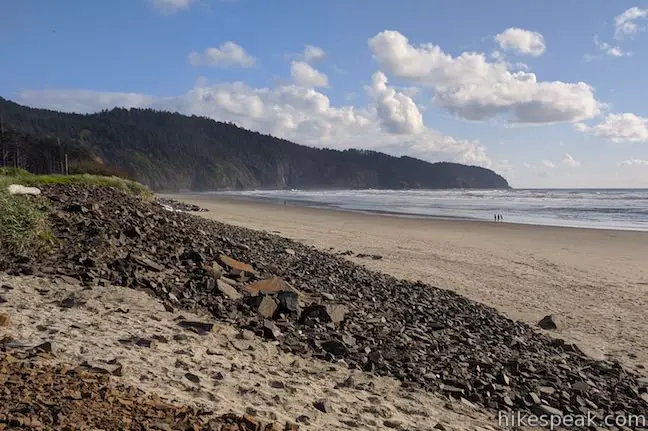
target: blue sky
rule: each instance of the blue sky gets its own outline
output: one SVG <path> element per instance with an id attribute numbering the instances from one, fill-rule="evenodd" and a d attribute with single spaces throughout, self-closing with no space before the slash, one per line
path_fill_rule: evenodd
<path id="1" fill-rule="evenodd" d="M 430 161 L 451 160 L 490 167 L 506 176 L 514 187 L 648 187 L 648 56 L 648 1 L 492 2 L 377 1 L 359 2 L 329 0 L 325 2 L 238 0 L 126 0 L 98 1 L 0 0 L 0 95 L 26 105 L 78 112 L 91 112 L 115 106 L 150 107 L 212 117 L 312 146 L 370 148 L 396 155 L 407 154 Z"/>

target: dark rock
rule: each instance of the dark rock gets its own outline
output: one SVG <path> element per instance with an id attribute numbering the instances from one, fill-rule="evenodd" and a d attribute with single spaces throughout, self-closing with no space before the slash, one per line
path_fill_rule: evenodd
<path id="1" fill-rule="evenodd" d="M 290 292 L 282 291 L 277 294 L 278 306 L 278 312 L 287 315 L 294 315 L 296 319 L 299 319 L 301 312 L 301 308 L 299 302 L 299 298 L 298 294 L 294 292 Z"/>
<path id="2" fill-rule="evenodd" d="M 342 357 L 348 355 L 348 348 L 343 342 L 335 340 L 330 340 L 322 343 L 322 349 L 338 357 Z"/>
<path id="3" fill-rule="evenodd" d="M 180 327 L 191 330 L 200 334 L 208 333 L 212 331 L 214 324 L 206 322 L 190 321 L 182 320 L 177 323 Z"/>
<path id="4" fill-rule="evenodd" d="M 5 290 L 11 290 L 15 289 L 13 287 L 10 283 L 8 283 L 4 282 L 6 283 L 2 283 L 0 287 L 1 288 Z"/>
<path id="5" fill-rule="evenodd" d="M 275 324 L 268 320 L 265 320 L 263 324 L 263 335 L 265 338 L 272 339 L 278 339 L 280 338 L 282 334 L 278 327 Z"/>
<path id="6" fill-rule="evenodd" d="M 313 403 L 313 406 L 318 410 L 324 413 L 330 413 L 332 412 L 332 408 L 329 401 L 325 399 L 319 399 Z"/>
<path id="7" fill-rule="evenodd" d="M 564 324 L 562 320 L 559 316 L 553 314 L 546 316 L 538 322 L 538 327 L 539 325 L 542 329 L 549 330 L 561 330 L 564 328 Z"/>
<path id="8" fill-rule="evenodd" d="M 342 322 L 345 318 L 348 309 L 346 306 L 337 304 L 312 304 L 305 308 L 302 313 L 302 322 L 308 322 L 309 319 L 315 319 L 325 323 L 330 322 L 336 324 L 336 325 Z"/>
<path id="9" fill-rule="evenodd" d="M 186 373 L 185 374 L 185 378 L 186 378 L 193 383 L 198 384 L 200 383 L 200 378 L 196 375 L 188 372 Z"/>
<path id="10" fill-rule="evenodd" d="M 141 256 L 135 256 L 131 258 L 135 261 L 135 262 L 144 267 L 152 271 L 159 272 L 163 271 L 165 268 L 161 265 L 145 257 Z"/>
<path id="11" fill-rule="evenodd" d="M 0 304 L 6 303 L 8 302 L 4 297 L 0 295 Z"/>

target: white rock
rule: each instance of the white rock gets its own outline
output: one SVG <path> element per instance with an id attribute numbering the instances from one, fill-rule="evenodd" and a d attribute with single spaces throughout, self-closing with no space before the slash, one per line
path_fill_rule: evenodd
<path id="1" fill-rule="evenodd" d="M 12 184 L 8 186 L 8 192 L 12 195 L 20 194 L 39 195 L 41 194 L 41 190 L 39 188 L 33 187 L 27 187 L 22 185 L 16 184 Z"/>

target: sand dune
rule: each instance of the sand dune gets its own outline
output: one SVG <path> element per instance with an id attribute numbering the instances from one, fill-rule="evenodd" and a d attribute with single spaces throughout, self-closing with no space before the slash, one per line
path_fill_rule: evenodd
<path id="1" fill-rule="evenodd" d="M 276 205 L 201 195 L 173 195 L 168 197 L 199 205 L 211 211 L 198 214 L 236 225 L 275 232 L 322 249 L 351 250 L 355 253 L 377 254 L 384 257 L 380 260 L 350 257 L 353 261 L 401 278 L 418 279 L 440 287 L 453 290 L 472 299 L 492 306 L 512 318 L 535 324 L 546 314 L 556 313 L 564 317 L 566 329 L 551 334 L 579 344 L 595 357 L 608 356 L 644 373 L 648 362 L 648 323 L 644 318 L 648 305 L 648 233 L 552 227 L 478 222 L 423 220 L 399 218 Z"/>

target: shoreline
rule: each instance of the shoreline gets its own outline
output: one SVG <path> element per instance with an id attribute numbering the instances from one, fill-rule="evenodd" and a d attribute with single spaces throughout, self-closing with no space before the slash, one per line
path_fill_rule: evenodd
<path id="1" fill-rule="evenodd" d="M 598 226 L 586 223 L 580 226 L 576 225 L 564 225 L 545 223 L 538 223 L 538 220 L 530 221 L 518 221 L 505 220 L 498 222 L 488 219 L 463 216 L 447 216 L 401 212 L 376 209 L 355 209 L 338 207 L 322 202 L 303 200 L 296 200 L 259 196 L 253 196 L 222 194 L 215 192 L 186 192 L 182 193 L 156 193 L 161 196 L 185 196 L 189 198 L 194 197 L 202 199 L 207 198 L 239 201 L 277 206 L 282 206 L 285 200 L 290 207 L 307 208 L 319 210 L 382 216 L 403 219 L 449 221 L 473 222 L 490 224 L 495 223 L 505 223 L 511 225 L 517 225 L 575 229 L 585 229 L 602 231 L 648 233 L 648 228 L 631 228 L 627 226 L 612 227 L 608 225 Z"/>
<path id="2" fill-rule="evenodd" d="M 594 357 L 615 359 L 632 368 L 648 367 L 648 324 L 643 317 L 648 305 L 648 269 L 644 266 L 648 257 L 648 232 L 562 227 L 476 221 L 400 218 L 383 215 L 279 205 L 227 196 L 167 194 L 161 196 L 197 205 L 209 210 L 198 215 L 230 224 L 274 233 L 334 253 L 352 250 L 354 254 L 346 258 L 369 268 L 411 281 L 420 280 L 493 307 L 510 318 L 537 326 L 537 322 L 547 314 L 558 314 L 565 322 L 565 329 L 548 334 L 579 344 Z M 380 260 L 357 257 L 357 253 L 383 256 Z"/>
<path id="3" fill-rule="evenodd" d="M 399 220 L 410 220 L 426 222 L 473 223 L 484 226 L 504 225 L 514 227 L 544 228 L 555 230 L 578 230 L 593 231 L 611 234 L 622 233 L 645 235 L 648 241 L 648 230 L 637 230 L 620 228 L 573 226 L 566 226 L 547 224 L 539 224 L 504 220 L 499 222 L 477 218 L 426 215 L 394 212 L 377 210 L 360 210 L 340 208 L 322 203 L 311 205 L 299 204 L 306 201 L 292 201 L 285 199 L 289 203 L 285 206 L 291 208 L 345 214 L 352 214 L 377 217 L 381 217 Z M 189 202 L 198 201 L 220 201 L 234 204 L 241 203 L 256 204 L 278 208 L 283 208 L 283 199 L 260 197 L 252 197 L 237 195 L 231 195 L 211 194 L 214 192 L 199 193 L 187 192 L 185 193 L 156 193 L 157 196 Z"/>

